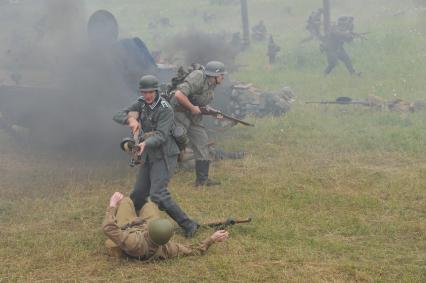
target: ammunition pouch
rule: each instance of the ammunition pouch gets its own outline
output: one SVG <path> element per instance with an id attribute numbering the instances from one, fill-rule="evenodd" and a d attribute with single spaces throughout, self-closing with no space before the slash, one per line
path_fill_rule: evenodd
<path id="1" fill-rule="evenodd" d="M 180 151 L 183 151 L 186 147 L 189 141 L 188 137 L 187 136 L 186 129 L 183 127 L 179 126 L 175 126 L 172 131 L 172 135 Z"/>
<path id="2" fill-rule="evenodd" d="M 147 139 L 152 136 L 153 136 L 158 132 L 154 131 L 149 131 L 151 132 L 144 132 L 143 136 L 142 137 L 142 141 L 146 140 Z"/>

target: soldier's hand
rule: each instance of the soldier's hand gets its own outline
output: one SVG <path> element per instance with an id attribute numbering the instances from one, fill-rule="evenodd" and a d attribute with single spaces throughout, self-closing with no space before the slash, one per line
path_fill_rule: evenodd
<path id="1" fill-rule="evenodd" d="M 138 134 L 140 129 L 140 125 L 138 121 L 134 118 L 133 117 L 129 117 L 128 120 L 128 126 L 129 126 L 131 130 L 133 135 L 134 135 Z"/>
<path id="2" fill-rule="evenodd" d="M 138 147 L 139 151 L 138 149 L 138 154 L 139 156 L 142 155 L 143 152 L 145 147 L 145 142 L 143 142 L 139 144 Z"/>
<path id="3" fill-rule="evenodd" d="M 192 114 L 197 115 L 201 114 L 201 110 L 200 110 L 199 106 L 192 106 L 190 110 Z"/>
<path id="4" fill-rule="evenodd" d="M 221 242 L 226 241 L 229 237 L 229 232 L 225 230 L 219 230 L 212 234 L 210 238 L 215 242 Z"/>
<path id="5" fill-rule="evenodd" d="M 111 196 L 110 201 L 110 207 L 116 207 L 119 202 L 124 198 L 123 194 L 119 193 L 121 192 L 116 192 Z"/>
<path id="6" fill-rule="evenodd" d="M 224 120 L 224 118 L 222 114 L 218 114 L 214 117 L 219 120 Z"/>

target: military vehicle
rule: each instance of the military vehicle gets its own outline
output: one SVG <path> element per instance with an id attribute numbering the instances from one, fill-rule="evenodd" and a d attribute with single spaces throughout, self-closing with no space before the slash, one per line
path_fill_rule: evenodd
<path id="1" fill-rule="evenodd" d="M 85 41 L 77 43 L 78 52 L 67 50 L 57 50 L 61 45 L 56 46 L 52 56 L 59 56 L 56 64 L 7 64 L 7 60 L 0 60 L 0 128 L 19 140 L 30 140 L 32 144 L 65 148 L 71 146 L 92 151 L 114 143 L 110 135 L 119 136 L 123 134 L 111 121 L 113 113 L 137 97 L 137 83 L 140 77 L 146 74 L 154 74 L 166 83 L 175 73 L 174 67 L 166 67 L 157 65 L 148 49 L 140 38 L 130 38 L 118 39 L 118 25 L 114 16 L 106 10 L 99 10 L 92 14 L 88 21 Z M 69 42 L 75 39 L 70 35 Z M 37 26 L 38 32 L 41 27 Z"/>

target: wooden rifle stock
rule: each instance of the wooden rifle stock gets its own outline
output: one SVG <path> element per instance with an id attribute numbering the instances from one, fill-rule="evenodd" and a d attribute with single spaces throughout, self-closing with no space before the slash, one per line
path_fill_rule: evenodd
<path id="1" fill-rule="evenodd" d="M 201 114 L 204 115 L 216 116 L 220 115 L 224 118 L 234 122 L 242 124 L 242 125 L 254 127 L 254 124 L 249 123 L 245 121 L 239 119 L 223 113 L 220 111 L 213 108 L 209 106 L 200 106 Z"/>

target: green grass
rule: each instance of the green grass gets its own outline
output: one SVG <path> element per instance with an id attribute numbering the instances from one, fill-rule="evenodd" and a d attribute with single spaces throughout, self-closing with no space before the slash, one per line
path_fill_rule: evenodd
<path id="1" fill-rule="evenodd" d="M 425 87 L 424 72 L 424 13 L 414 17 L 412 13 L 396 17 L 388 16 L 401 8 L 401 1 L 376 1 L 367 9 L 354 1 L 337 1 L 333 15 L 352 13 L 359 21 L 359 30 L 372 32 L 368 40 L 355 42 L 348 49 L 354 60 L 355 67 L 364 72 L 361 78 L 351 78 L 340 65 L 329 78 L 323 78 L 324 59 L 314 42 L 301 47 L 297 44 L 304 35 L 304 19 L 322 1 L 250 1 L 252 22 L 263 17 L 283 49 L 279 63 L 270 70 L 266 66 L 266 45 L 256 44 L 237 59 L 247 66 L 232 74 L 233 78 L 252 82 L 263 88 L 275 90 L 285 85 L 291 86 L 297 94 L 297 100 L 291 112 L 284 117 L 257 119 L 250 117 L 257 128 L 236 127 L 216 142 L 228 150 L 244 149 L 249 153 L 244 160 L 217 162 L 212 169 L 212 175 L 224 184 L 216 189 L 196 189 L 192 187 L 193 172 L 177 172 L 170 186 L 173 195 L 189 215 L 202 222 L 231 216 L 238 217 L 254 216 L 252 224 L 231 227 L 231 240 L 212 247 L 206 256 L 152 263 L 112 259 L 106 256 L 103 245 L 105 239 L 100 227 L 109 196 L 115 191 L 130 192 L 136 173 L 122 161 L 105 164 L 83 161 L 67 156 L 53 157 L 46 153 L 30 153 L 12 146 L 10 139 L 0 135 L 0 281 L 70 281 L 205 282 L 426 282 L 426 191 L 426 150 L 425 112 L 406 114 L 374 111 L 360 106 L 306 105 L 303 101 L 344 96 L 363 98 L 372 93 L 389 99 L 396 95 L 407 100 L 422 99 Z M 125 30 L 145 38 L 151 47 L 159 44 L 147 33 L 146 26 L 151 18 L 143 16 L 158 13 L 171 17 L 175 28 L 164 33 L 164 37 L 193 23 L 208 31 L 222 30 L 228 24 L 238 30 L 240 18 L 231 16 L 238 12 L 238 5 L 225 6 L 215 5 L 211 9 L 222 21 L 215 27 L 203 23 L 199 17 L 188 18 L 192 9 L 174 5 L 167 9 L 160 9 L 167 1 L 126 1 L 122 6 L 113 1 L 91 1 L 90 8 L 107 8 L 113 10 Z M 202 11 L 209 1 L 182 1 Z M 280 9 L 288 5 L 293 7 L 293 16 L 280 18 Z M 194 241 L 200 240 L 212 232 L 204 228 Z M 178 234 L 174 237 L 179 242 L 192 243 Z M 406 33 L 417 28 L 423 35 Z M 273 9 L 271 17 L 264 16 Z"/>

